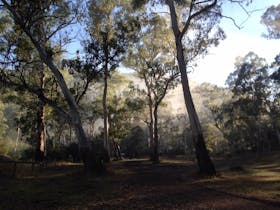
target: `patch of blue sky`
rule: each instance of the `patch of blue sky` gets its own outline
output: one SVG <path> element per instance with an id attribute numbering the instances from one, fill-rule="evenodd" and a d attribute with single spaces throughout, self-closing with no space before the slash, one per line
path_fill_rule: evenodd
<path id="1" fill-rule="evenodd" d="M 280 46 L 280 40 L 268 40 L 262 36 L 266 31 L 265 26 L 260 23 L 262 15 L 268 7 L 280 4 L 279 0 L 256 0 L 246 8 L 247 12 L 238 5 L 236 4 L 225 4 L 223 7 L 223 13 L 224 15 L 232 18 L 241 28 L 236 27 L 231 19 L 225 18 L 222 20 L 220 25 L 228 37 L 220 43 L 217 47 L 210 50 L 209 54 L 199 61 L 197 66 L 192 73 L 189 74 L 190 78 L 195 81 L 200 83 L 207 82 L 215 84 L 219 86 L 224 86 L 227 78 L 230 72 L 234 71 L 234 66 L 237 56 L 244 56 L 251 51 L 264 58 L 270 63 L 279 52 Z M 250 15 L 248 16 L 247 11 Z"/>
<path id="2" fill-rule="evenodd" d="M 223 18 L 220 25 L 226 33 L 227 37 L 224 41 L 221 41 L 220 45 L 210 50 L 209 55 L 198 61 L 198 65 L 193 72 L 189 74 L 190 78 L 195 81 L 200 83 L 207 82 L 215 84 L 223 87 L 227 77 L 234 69 L 235 58 L 239 56 L 244 56 L 251 51 L 255 52 L 255 53 L 271 62 L 279 52 L 280 46 L 280 40 L 268 40 L 261 36 L 266 32 L 265 26 L 260 23 L 261 17 L 267 8 L 273 5 L 278 5 L 280 0 L 254 0 L 245 10 L 237 4 L 227 3 L 223 4 L 223 14 L 226 16 L 231 17 L 240 28 L 236 27 L 232 20 L 227 18 Z M 82 26 L 73 27 L 72 34 L 75 38 L 72 43 L 67 46 L 67 52 L 66 57 L 70 58 L 75 56 L 77 50 L 82 51 L 81 41 L 85 38 L 85 33 Z M 121 65 L 120 66 L 119 70 L 125 73 L 131 73 L 134 71 Z M 161 7 L 156 9 L 158 10 L 166 12 L 167 7 Z"/>

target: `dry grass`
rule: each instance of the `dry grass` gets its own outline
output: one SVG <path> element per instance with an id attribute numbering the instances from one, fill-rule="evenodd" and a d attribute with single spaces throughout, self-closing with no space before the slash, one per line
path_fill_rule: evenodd
<path id="1" fill-rule="evenodd" d="M 249 209 L 279 209 L 266 204 L 230 196 L 230 195 L 212 190 L 211 188 L 231 192 L 255 196 L 276 201 L 280 201 L 280 177 L 279 154 L 273 154 L 267 159 L 260 159 L 257 161 L 250 160 L 246 161 L 242 158 L 234 160 L 219 161 L 217 164 L 221 170 L 221 176 L 210 179 L 202 179 L 194 176 L 196 167 L 192 161 L 187 161 L 181 158 L 172 159 L 168 158 L 162 158 L 161 164 L 155 165 L 146 159 L 137 160 L 135 159 L 116 162 L 113 162 L 108 165 L 108 174 L 100 176 L 83 174 L 83 168 L 78 164 L 73 164 L 64 162 L 49 164 L 47 168 L 35 168 L 33 175 L 28 174 L 30 170 L 30 166 L 23 166 L 22 173 L 19 170 L 16 178 L 5 174 L 0 175 L 0 209 L 121 209 L 244 209 L 245 207 Z M 231 166 L 243 170 L 233 171 Z"/>
<path id="2" fill-rule="evenodd" d="M 257 158 L 253 157 L 250 159 L 238 158 L 233 162 L 234 168 L 230 164 L 225 167 L 224 163 L 221 166 L 222 170 L 220 172 L 219 176 L 212 179 L 205 179 L 197 181 L 206 185 L 213 188 L 230 192 L 241 194 L 248 196 L 253 196 L 258 198 L 276 201 L 280 201 L 280 156 L 279 152 L 275 152 L 267 155 L 261 158 Z M 251 159 L 255 159 L 253 163 Z"/>

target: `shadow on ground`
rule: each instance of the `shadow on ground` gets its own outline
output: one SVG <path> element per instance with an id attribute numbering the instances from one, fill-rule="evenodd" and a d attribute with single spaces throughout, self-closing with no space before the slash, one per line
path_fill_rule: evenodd
<path id="1" fill-rule="evenodd" d="M 117 162 L 113 162 L 108 165 L 108 174 L 101 176 L 84 175 L 80 166 L 73 165 L 49 167 L 43 170 L 35 177 L 16 178 L 6 177 L 1 177 L 0 182 L 0 209 L 208 209 L 280 209 L 275 203 L 267 203 L 260 200 L 254 200 L 217 190 L 210 188 L 214 186 L 227 185 L 230 183 L 216 180 L 218 184 L 210 186 L 204 184 L 204 180 L 199 179 L 195 173 L 196 168 L 193 162 L 164 160 L 159 164 L 152 164 L 149 160 L 128 160 Z M 270 186 L 269 182 L 259 184 Z"/>

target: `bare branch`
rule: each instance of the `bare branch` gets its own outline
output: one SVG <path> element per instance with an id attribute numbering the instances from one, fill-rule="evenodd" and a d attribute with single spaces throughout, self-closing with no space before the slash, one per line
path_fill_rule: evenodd
<path id="1" fill-rule="evenodd" d="M 253 13 L 261 11 L 265 9 L 265 8 L 260 9 L 248 10 L 246 8 L 242 2 L 241 0 L 232 0 L 229 2 L 235 3 L 246 13 L 247 17 L 241 24 L 237 24 L 235 20 L 234 19 L 234 18 L 224 15 L 221 15 L 219 16 L 227 19 L 230 19 L 233 23 L 238 29 L 242 29 L 244 24 L 246 23 Z"/>
<path id="2" fill-rule="evenodd" d="M 162 94 L 160 98 L 158 99 L 156 103 L 158 104 L 156 105 L 159 105 L 165 96 L 171 82 L 173 81 L 180 75 L 179 72 L 177 72 L 171 76 L 167 81 Z"/>
<path id="3" fill-rule="evenodd" d="M 79 104 L 81 100 L 86 93 L 88 89 L 90 82 L 91 81 L 87 79 L 85 85 L 84 85 L 82 93 L 76 97 L 76 103 Z"/>
<path id="4" fill-rule="evenodd" d="M 205 1 L 195 2 L 194 5 L 197 5 L 207 3 L 212 2 L 212 0 L 203 0 Z"/>
<path id="5" fill-rule="evenodd" d="M 72 24 L 74 24 L 73 21 L 74 21 L 76 17 L 72 17 L 70 20 L 63 23 L 56 27 L 56 29 L 52 31 L 52 33 L 47 37 L 47 41 L 48 40 L 52 37 L 59 31 L 60 31 L 65 28 Z"/>
<path id="6" fill-rule="evenodd" d="M 213 12 L 209 12 L 212 13 L 221 17 L 224 18 L 231 20 L 233 23 L 239 30 L 243 28 L 242 25 L 243 23 L 239 25 L 235 20 L 235 19 L 229 16 L 223 15 L 220 13 L 215 12 L 211 11 Z"/>
<path id="7" fill-rule="evenodd" d="M 193 19 L 201 14 L 205 12 L 207 12 L 217 4 L 217 0 L 215 0 L 210 4 L 209 4 L 196 12 L 193 14 L 191 14 L 193 7 L 193 0 L 191 3 L 189 15 L 190 13 L 190 15 L 187 20 L 183 29 L 180 35 L 180 40 L 181 40 L 186 32 L 189 28 L 192 18 Z"/>

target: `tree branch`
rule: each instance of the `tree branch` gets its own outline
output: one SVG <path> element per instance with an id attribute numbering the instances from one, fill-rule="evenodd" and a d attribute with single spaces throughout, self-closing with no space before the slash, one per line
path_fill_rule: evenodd
<path id="1" fill-rule="evenodd" d="M 179 75 L 179 72 L 177 72 L 171 76 L 167 81 L 162 94 L 159 99 L 158 99 L 156 103 L 158 104 L 156 105 L 159 105 L 165 96 L 171 82 L 175 80 Z"/>
<path id="2" fill-rule="evenodd" d="M 87 79 L 82 92 L 81 94 L 77 96 L 76 101 L 77 104 L 79 104 L 81 100 L 86 93 L 88 89 L 90 82 L 91 81 Z"/>
<path id="3" fill-rule="evenodd" d="M 181 32 L 178 26 L 178 20 L 176 11 L 173 0 L 166 0 L 166 3 L 169 7 L 170 11 L 170 15 L 171 19 L 172 27 L 175 37 L 180 37 L 182 33 Z"/>
<path id="4" fill-rule="evenodd" d="M 6 78 L 5 80 L 3 76 L 2 75 L 0 79 L 0 83 L 1 83 L 10 87 L 22 90 L 26 90 L 30 93 L 35 95 L 44 103 L 49 105 L 54 108 L 55 112 L 56 110 L 58 114 L 64 118 L 69 121 L 71 121 L 71 118 L 67 112 L 65 112 L 61 107 L 60 108 L 56 102 L 50 99 L 45 96 L 42 89 L 40 88 L 35 88 L 28 85 L 27 84 L 25 80 L 20 80 L 24 83 L 22 84 L 20 84 L 15 82 L 11 80 Z"/>
<path id="5" fill-rule="evenodd" d="M 190 16 L 188 18 L 182 31 L 180 35 L 180 40 L 181 40 L 186 32 L 189 28 L 192 18 L 193 19 L 203 13 L 208 11 L 212 8 L 217 4 L 217 0 L 215 0 L 210 4 L 204 7 L 193 14 L 191 14 L 193 7 L 193 3 L 194 1 L 192 0 L 190 8 L 190 13 L 189 11 Z"/>

